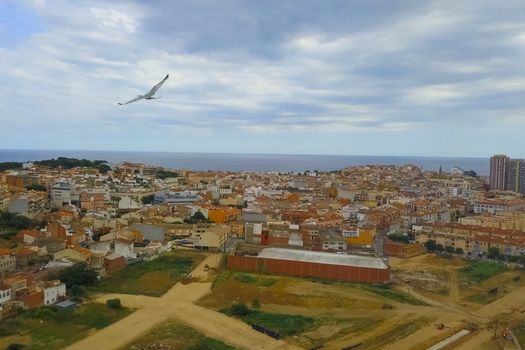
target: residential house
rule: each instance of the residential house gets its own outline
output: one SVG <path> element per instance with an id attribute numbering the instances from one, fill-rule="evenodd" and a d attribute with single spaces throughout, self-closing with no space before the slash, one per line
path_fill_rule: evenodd
<path id="1" fill-rule="evenodd" d="M 41 288 L 43 289 L 43 294 L 44 298 L 43 305 L 51 305 L 59 302 L 62 298 L 66 296 L 66 285 L 59 280 L 53 280 L 51 281 L 46 281 L 41 284 Z"/>
<path id="2" fill-rule="evenodd" d="M 341 233 L 333 230 L 320 230 L 320 240 L 321 246 L 323 250 L 328 250 L 345 251 L 347 248 L 347 244 Z"/>
<path id="3" fill-rule="evenodd" d="M 0 277 L 3 278 L 15 272 L 16 270 L 16 259 L 15 255 L 11 250 L 4 248 L 0 248 Z"/>
<path id="4" fill-rule="evenodd" d="M 104 257 L 104 264 L 105 272 L 109 274 L 111 274 L 119 271 L 125 268 L 126 264 L 126 259 L 121 255 L 112 252 L 108 252 Z"/>
<path id="5" fill-rule="evenodd" d="M 0 306 L 9 301 L 12 299 L 12 291 L 10 286 L 5 284 L 2 282 L 0 282 Z M 0 319 L 1 321 L 1 317 Z"/>

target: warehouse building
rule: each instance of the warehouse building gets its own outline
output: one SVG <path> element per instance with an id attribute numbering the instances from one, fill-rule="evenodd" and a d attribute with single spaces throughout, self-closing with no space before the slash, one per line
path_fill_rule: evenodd
<path id="1" fill-rule="evenodd" d="M 390 269 L 381 259 L 376 257 L 322 252 L 294 249 L 290 249 L 270 247 L 262 249 L 257 256 L 232 255 L 228 256 L 227 264 L 228 268 L 253 272 L 262 272 L 280 274 L 302 277 L 312 277 L 337 280 L 371 283 L 384 283 L 390 280 Z"/>

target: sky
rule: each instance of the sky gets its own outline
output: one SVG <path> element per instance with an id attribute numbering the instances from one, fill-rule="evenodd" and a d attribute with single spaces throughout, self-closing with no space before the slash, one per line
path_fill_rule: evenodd
<path id="1" fill-rule="evenodd" d="M 347 0 L 337 1 L 273 0 L 257 1 L 167 0 L 145 1 L 0 0 L 0 149 L 122 150 L 145 151 L 369 155 L 465 156 L 484 157 L 501 152 L 517 158 L 525 155 L 525 1 L 441 0 L 437 1 Z M 144 93 L 169 73 L 170 77 L 156 95 L 162 98 L 121 106 L 117 104 Z"/>

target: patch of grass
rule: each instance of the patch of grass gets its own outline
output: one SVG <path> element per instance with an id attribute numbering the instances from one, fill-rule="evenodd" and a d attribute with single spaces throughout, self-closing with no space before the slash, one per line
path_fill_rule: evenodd
<path id="1" fill-rule="evenodd" d="M 187 348 L 189 350 L 231 350 L 236 349 L 222 342 L 215 339 L 209 338 L 205 338 L 205 339 L 200 341 L 196 344 L 192 346 Z"/>
<path id="2" fill-rule="evenodd" d="M 449 294 L 449 290 L 445 287 L 441 288 L 441 289 L 437 291 L 437 294 L 444 296 L 448 296 Z"/>
<path id="3" fill-rule="evenodd" d="M 277 282 L 277 279 L 271 278 L 261 278 L 257 283 L 257 285 L 265 287 L 269 287 L 273 285 Z"/>
<path id="4" fill-rule="evenodd" d="M 422 317 L 416 320 L 409 322 L 400 324 L 380 335 L 378 335 L 371 339 L 367 341 L 363 344 L 363 349 L 372 350 L 378 349 L 382 349 L 385 345 L 406 337 L 421 328 L 424 324 L 428 323 L 428 319 Z"/>
<path id="5" fill-rule="evenodd" d="M 228 281 L 234 273 L 234 271 L 233 270 L 229 270 L 223 269 L 215 278 L 212 283 L 212 287 L 210 288 L 214 289 L 222 285 Z"/>
<path id="6" fill-rule="evenodd" d="M 464 278 L 474 282 L 479 283 L 488 279 L 494 276 L 507 271 L 506 267 L 499 263 L 490 262 L 486 261 L 470 261 L 466 266 L 459 270 Z"/>
<path id="7" fill-rule="evenodd" d="M 128 308 L 121 307 L 117 309 L 111 308 L 104 304 L 94 303 L 90 304 L 84 305 L 74 314 L 75 322 L 85 325 L 90 328 L 99 329 L 106 327 L 129 314 L 131 310 Z"/>
<path id="8" fill-rule="evenodd" d="M 318 283 L 326 285 L 332 285 L 338 282 L 339 281 L 325 279 L 321 278 L 318 278 L 312 277 L 307 279 L 311 281 L 311 282 Z M 345 283 L 343 282 L 339 282 L 340 283 Z"/>
<path id="9" fill-rule="evenodd" d="M 168 290 L 181 279 L 181 275 L 188 273 L 204 259 L 204 255 L 198 254 L 191 254 L 180 252 L 162 255 L 154 260 L 141 262 L 128 266 L 124 269 L 111 275 L 101 280 L 93 286 L 89 288 L 90 291 L 104 293 L 141 294 L 151 296 L 160 296 Z"/>
<path id="10" fill-rule="evenodd" d="M 365 331 L 371 328 L 378 323 L 378 319 L 368 318 L 355 318 L 350 320 L 350 325 L 341 330 L 339 333 L 343 333 L 344 332 L 345 334 Z"/>
<path id="11" fill-rule="evenodd" d="M 396 290 L 391 287 L 387 285 L 362 285 L 362 288 L 365 290 L 381 296 L 401 303 L 413 305 L 418 305 L 423 306 L 427 304 L 418 299 L 415 298 L 409 294 L 401 291 Z"/>
<path id="12" fill-rule="evenodd" d="M 260 311 L 251 310 L 245 307 L 246 312 L 239 313 L 237 309 L 241 305 L 245 304 L 237 304 L 227 308 L 223 309 L 220 311 L 230 316 L 233 315 L 237 315 L 245 322 L 251 325 L 252 324 L 263 326 L 277 333 L 282 337 L 284 337 L 303 332 L 312 326 L 316 321 L 312 318 L 299 315 L 294 315 L 271 313 Z"/>
<path id="13" fill-rule="evenodd" d="M 257 281 L 257 277 L 254 276 L 254 275 L 243 273 L 237 273 L 234 278 L 238 281 L 245 283 L 254 283 Z"/>
<path id="14" fill-rule="evenodd" d="M 488 293 L 478 293 L 480 294 L 475 294 L 468 297 L 464 299 L 464 300 L 475 303 L 485 305 L 490 303 L 498 299 L 498 295 L 492 295 Z"/>
<path id="15" fill-rule="evenodd" d="M 149 332 L 131 345 L 129 349 L 135 350 L 164 349 L 199 350 L 235 350 L 235 348 L 217 340 L 209 338 L 190 327 L 176 323 L 175 321 L 169 321 Z"/>
<path id="16" fill-rule="evenodd" d="M 254 311 L 246 316 L 242 317 L 243 321 L 249 324 L 255 324 L 263 326 L 277 333 L 283 337 L 303 332 L 313 325 L 315 320 L 312 318 L 299 315 L 293 315 L 269 313 L 258 311 Z"/>
<path id="17" fill-rule="evenodd" d="M 117 310 L 108 308 L 106 305 L 94 303 L 83 305 L 76 310 L 64 311 L 58 310 L 52 307 L 44 307 L 27 311 L 16 317 L 5 321 L 2 325 L 0 335 L 4 336 L 16 334 L 31 336 L 31 343 L 27 345 L 24 349 L 29 350 L 43 349 L 50 350 L 61 349 L 85 337 L 91 329 L 101 329 L 128 315 L 132 311 L 131 309 L 123 308 Z"/>
<path id="18" fill-rule="evenodd" d="M 234 279 L 240 282 L 245 283 L 251 283 L 256 285 L 265 287 L 269 287 L 276 283 L 278 279 L 267 277 L 265 277 L 257 275 L 245 273 L 236 273 Z"/>

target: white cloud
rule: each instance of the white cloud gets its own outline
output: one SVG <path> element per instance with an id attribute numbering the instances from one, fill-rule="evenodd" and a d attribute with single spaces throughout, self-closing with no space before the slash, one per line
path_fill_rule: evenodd
<path id="1" fill-rule="evenodd" d="M 416 7 L 408 6 L 377 19 L 367 12 L 353 19 L 362 25 L 352 23 L 349 12 L 331 13 L 331 20 L 323 22 L 315 13 L 304 19 L 284 20 L 282 26 L 275 29 L 276 19 L 265 12 L 271 9 L 254 5 L 259 10 L 246 13 L 230 4 L 215 6 L 181 2 L 176 6 L 168 2 L 152 5 L 148 3 L 89 1 L 79 4 L 59 0 L 35 5 L 46 30 L 23 41 L 13 49 L 0 48 L 0 77 L 10 88 L 0 88 L 0 122 L 16 116 L 17 123 L 43 125 L 58 128 L 65 123 L 71 126 L 98 125 L 140 131 L 140 127 L 161 128 L 181 128 L 190 133 L 205 127 L 206 131 L 240 130 L 248 133 L 267 134 L 319 132 L 334 134 L 380 132 L 386 135 L 413 131 L 422 132 L 447 120 L 459 117 L 465 124 L 480 125 L 479 120 L 492 121 L 503 109 L 515 116 L 521 106 L 512 96 L 525 90 L 525 81 L 519 77 L 525 73 L 523 24 L 506 18 L 492 18 L 489 10 L 470 11 L 465 4 L 433 2 Z M 146 91 L 168 72 L 171 77 L 159 92 L 160 100 L 143 102 L 120 108 L 115 104 Z M 231 13 L 237 13 L 244 19 L 240 28 Z M 495 24 L 507 23 L 502 29 Z"/>
<path id="2" fill-rule="evenodd" d="M 127 13 L 111 8 L 107 9 L 99 8 L 90 8 L 90 10 L 100 28 L 106 31 L 124 31 L 128 33 L 135 33 L 137 29 L 138 25 L 137 20 Z"/>

